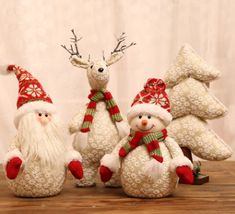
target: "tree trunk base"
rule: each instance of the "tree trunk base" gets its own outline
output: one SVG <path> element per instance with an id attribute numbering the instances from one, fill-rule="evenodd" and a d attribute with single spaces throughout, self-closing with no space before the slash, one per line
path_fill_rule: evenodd
<path id="1" fill-rule="evenodd" d="M 201 185 L 209 182 L 209 176 L 201 174 L 199 176 L 195 177 L 194 176 L 194 181 L 193 185 Z"/>

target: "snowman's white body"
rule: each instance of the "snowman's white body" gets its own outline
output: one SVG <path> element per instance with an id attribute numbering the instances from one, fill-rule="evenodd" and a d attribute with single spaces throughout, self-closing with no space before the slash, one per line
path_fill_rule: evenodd
<path id="1" fill-rule="evenodd" d="M 111 119 L 110 115 L 106 107 L 105 102 L 101 101 L 97 103 L 96 111 L 90 129 L 91 129 L 88 135 L 87 145 L 83 149 L 76 140 L 76 134 L 73 145 L 76 150 L 80 152 L 83 158 L 83 163 L 84 175 L 83 179 L 77 181 L 77 186 L 93 186 L 96 182 L 96 177 L 98 168 L 100 164 L 100 159 L 107 153 L 111 153 L 120 140 L 120 136 L 118 130 L 116 126 Z M 74 117 L 69 125 L 70 133 L 74 133 L 78 134 L 80 130 L 79 130 L 81 125 L 83 121 L 87 106 L 82 107 L 75 117 Z M 111 180 L 105 185 L 110 186 L 120 186 L 119 176 L 116 173 Z"/>
<path id="2" fill-rule="evenodd" d="M 170 123 L 172 119 L 172 115 L 170 113 L 170 104 L 166 93 L 165 92 L 166 84 L 160 79 L 150 78 L 145 85 L 143 90 L 137 94 L 127 115 L 128 122 L 130 126 L 130 136 L 123 139 L 115 148 L 111 154 L 106 154 L 101 160 L 101 166 L 100 170 L 101 180 L 105 182 L 109 180 L 113 172 L 120 172 L 121 182 L 124 192 L 128 195 L 133 197 L 152 198 L 160 198 L 165 197 L 173 193 L 176 188 L 178 181 L 178 175 L 182 178 L 186 178 L 186 182 L 191 183 L 193 179 L 191 170 L 193 167 L 191 161 L 185 157 L 179 145 L 175 142 L 173 138 L 167 137 L 166 128 Z"/>
<path id="3" fill-rule="evenodd" d="M 181 149 L 175 141 L 171 138 L 167 137 L 165 141 L 160 143 L 161 152 L 164 160 L 162 164 L 163 170 L 162 176 L 158 179 L 152 179 L 146 175 L 145 170 L 145 166 L 148 161 L 152 159 L 147 151 L 146 146 L 142 145 L 133 150 L 124 158 L 121 160 L 120 158 L 120 170 L 121 182 L 124 192 L 128 195 L 133 197 L 154 198 L 160 198 L 165 197 L 172 194 L 176 188 L 178 182 L 178 178 L 175 172 L 176 167 L 178 162 L 185 162 L 185 165 L 190 165 L 190 162 L 184 156 Z M 127 137 L 125 137 L 119 143 L 111 154 L 117 157 L 119 150 L 127 141 Z"/>

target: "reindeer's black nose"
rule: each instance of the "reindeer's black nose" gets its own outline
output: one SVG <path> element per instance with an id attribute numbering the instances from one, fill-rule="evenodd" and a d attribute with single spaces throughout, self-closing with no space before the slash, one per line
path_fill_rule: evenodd
<path id="1" fill-rule="evenodd" d="M 99 68 L 98 71 L 99 72 L 103 72 L 104 69 L 103 68 Z"/>

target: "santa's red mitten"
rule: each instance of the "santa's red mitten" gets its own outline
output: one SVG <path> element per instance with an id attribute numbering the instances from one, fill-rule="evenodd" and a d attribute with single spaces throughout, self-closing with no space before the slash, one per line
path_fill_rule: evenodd
<path id="1" fill-rule="evenodd" d="M 68 166 L 68 168 L 72 174 L 75 178 L 80 179 L 83 177 L 83 168 L 81 162 L 77 160 L 74 160 L 70 162 Z"/>
<path id="2" fill-rule="evenodd" d="M 22 164 L 22 160 L 18 157 L 13 157 L 15 158 L 10 159 L 7 164 L 6 167 L 6 174 L 8 178 L 12 180 L 16 178 L 18 175 Z"/>
<path id="3" fill-rule="evenodd" d="M 190 167 L 186 166 L 180 166 L 176 168 L 176 173 L 180 179 L 181 179 L 182 183 L 187 184 L 193 184 L 194 180 L 193 172 Z"/>
<path id="4" fill-rule="evenodd" d="M 111 178 L 113 174 L 113 173 L 108 167 L 101 165 L 99 171 L 100 177 L 102 181 L 103 182 L 105 183 L 109 181 Z"/>

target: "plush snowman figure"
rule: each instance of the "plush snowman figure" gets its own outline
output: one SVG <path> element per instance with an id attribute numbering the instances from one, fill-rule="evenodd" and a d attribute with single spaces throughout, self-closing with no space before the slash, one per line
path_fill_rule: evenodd
<path id="1" fill-rule="evenodd" d="M 113 173 L 120 171 L 121 179 L 121 183 L 125 193 L 130 196 L 136 197 L 153 198 L 158 198 L 165 197 L 173 193 L 176 188 L 179 178 L 186 183 L 191 184 L 193 183 L 192 164 L 190 160 L 184 156 L 179 146 L 172 138 L 168 137 L 166 128 L 172 119 L 170 112 L 170 104 L 165 90 L 166 86 L 164 82 L 160 79 L 149 79 L 145 85 L 144 89 L 135 98 L 133 104 L 127 115 L 128 122 L 131 128 L 130 135 L 122 139 L 111 154 L 107 154 L 102 158 L 99 173 L 103 182 L 107 182 L 111 178 Z"/>
<path id="2" fill-rule="evenodd" d="M 17 103 L 17 110 L 14 121 L 18 131 L 16 137 L 10 145 L 9 150 L 3 161 L 3 165 L 6 175 L 9 187 L 16 196 L 25 197 L 43 197 L 52 196 L 60 193 L 64 185 L 67 167 L 71 172 L 75 178 L 80 179 L 83 177 L 83 171 L 81 163 L 82 159 L 80 153 L 67 146 L 63 138 L 62 131 L 55 107 L 52 103 L 52 100 L 44 90 L 38 80 L 33 77 L 29 72 L 15 65 L 9 65 L 1 72 L 7 74 L 14 72 L 19 82 L 19 95 Z"/>

